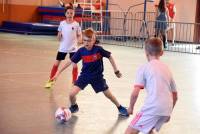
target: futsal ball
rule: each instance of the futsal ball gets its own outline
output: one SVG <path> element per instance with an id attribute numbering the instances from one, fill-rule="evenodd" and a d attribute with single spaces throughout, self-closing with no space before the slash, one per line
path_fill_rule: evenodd
<path id="1" fill-rule="evenodd" d="M 69 120 L 71 117 L 71 111 L 68 109 L 64 107 L 60 107 L 56 110 L 55 115 L 55 117 L 57 121 L 57 122 L 62 124 L 68 121 L 69 121 Z"/>

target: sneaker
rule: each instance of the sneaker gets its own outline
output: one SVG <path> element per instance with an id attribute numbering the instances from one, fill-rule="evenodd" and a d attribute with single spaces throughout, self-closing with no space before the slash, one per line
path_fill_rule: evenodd
<path id="1" fill-rule="evenodd" d="M 71 113 L 75 113 L 79 111 L 79 108 L 77 104 L 73 105 L 71 105 L 69 109 L 70 109 Z"/>
<path id="2" fill-rule="evenodd" d="M 129 116 L 128 112 L 126 108 L 120 105 L 118 108 L 119 114 L 119 115 L 124 116 Z"/>
<path id="3" fill-rule="evenodd" d="M 168 46 L 168 42 L 165 42 L 164 47 L 164 49 L 167 49 L 169 45 Z"/>
<path id="4" fill-rule="evenodd" d="M 196 49 L 200 49 L 200 46 L 197 46 Z"/>
<path id="5" fill-rule="evenodd" d="M 44 87 L 47 88 L 51 88 L 55 83 L 55 81 L 53 80 L 48 80 Z"/>

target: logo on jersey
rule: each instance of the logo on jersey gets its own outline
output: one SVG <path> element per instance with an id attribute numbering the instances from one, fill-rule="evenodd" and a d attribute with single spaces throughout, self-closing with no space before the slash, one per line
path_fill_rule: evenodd
<path id="1" fill-rule="evenodd" d="M 82 56 L 82 59 L 84 63 L 94 62 L 102 58 L 103 57 L 99 54 L 101 53 L 96 53 L 96 54 L 84 56 Z"/>
<path id="2" fill-rule="evenodd" d="M 97 60 L 97 55 L 93 55 L 93 59 L 96 60 Z"/>

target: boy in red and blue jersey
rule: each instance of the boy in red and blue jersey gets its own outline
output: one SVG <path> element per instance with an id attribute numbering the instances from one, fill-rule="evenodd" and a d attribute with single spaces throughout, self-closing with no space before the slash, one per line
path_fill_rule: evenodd
<path id="1" fill-rule="evenodd" d="M 70 109 L 73 114 L 79 110 L 78 106 L 76 102 L 76 95 L 81 91 L 89 84 L 90 84 L 96 93 L 103 92 L 106 97 L 112 102 L 115 104 L 118 109 L 120 115 L 124 116 L 128 116 L 129 115 L 126 108 L 120 105 L 120 104 L 116 98 L 111 92 L 107 84 L 105 79 L 103 77 L 104 66 L 103 65 L 103 57 L 108 58 L 113 68 L 115 74 L 119 79 L 121 76 L 121 74 L 119 70 L 118 70 L 114 60 L 110 52 L 104 49 L 100 46 L 95 44 L 96 39 L 95 32 L 91 29 L 86 29 L 83 33 L 83 43 L 84 47 L 78 49 L 78 51 L 71 58 L 61 69 L 58 73 L 53 79 L 55 80 L 58 76 L 63 71 L 69 66 L 73 63 L 77 63 L 82 60 L 82 67 L 80 75 L 77 80 L 76 82 L 75 80 L 74 86 L 70 93 L 70 100 L 71 104 Z"/>

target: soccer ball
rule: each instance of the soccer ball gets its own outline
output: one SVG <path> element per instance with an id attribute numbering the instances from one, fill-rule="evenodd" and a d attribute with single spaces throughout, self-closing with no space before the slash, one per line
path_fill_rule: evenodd
<path id="1" fill-rule="evenodd" d="M 68 121 L 69 121 L 69 120 L 71 117 L 71 111 L 68 109 L 64 107 L 60 107 L 56 110 L 55 115 L 55 117 L 57 121 L 57 122 L 62 124 Z"/>

